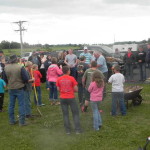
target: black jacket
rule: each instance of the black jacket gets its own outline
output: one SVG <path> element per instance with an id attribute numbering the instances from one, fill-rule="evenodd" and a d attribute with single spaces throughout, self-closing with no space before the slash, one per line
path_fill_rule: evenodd
<path id="1" fill-rule="evenodd" d="M 139 64 L 140 63 L 145 63 L 146 53 L 145 51 L 138 51 L 136 58 Z M 141 62 L 138 61 L 141 60 Z"/>
<path id="2" fill-rule="evenodd" d="M 33 64 L 37 64 L 38 65 L 38 69 L 40 69 L 42 62 L 41 64 L 41 60 L 39 56 L 30 56 L 28 59 L 29 62 L 30 60 Z M 34 59 L 37 58 L 36 63 Z"/>
<path id="3" fill-rule="evenodd" d="M 48 68 L 51 64 L 51 59 L 47 59 L 44 63 L 44 67 L 47 72 Z"/>
<path id="4" fill-rule="evenodd" d="M 150 63 L 150 49 L 148 49 L 146 55 L 146 62 L 149 63 Z"/>
<path id="5" fill-rule="evenodd" d="M 125 64 L 135 64 L 136 59 L 133 53 L 132 53 L 130 57 L 128 57 L 128 53 L 125 54 L 123 59 Z"/>

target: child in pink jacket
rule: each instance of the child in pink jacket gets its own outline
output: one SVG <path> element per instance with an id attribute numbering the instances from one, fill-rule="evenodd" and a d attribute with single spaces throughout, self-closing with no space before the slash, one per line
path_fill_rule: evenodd
<path id="1" fill-rule="evenodd" d="M 103 96 L 104 82 L 99 71 L 95 71 L 92 76 L 92 82 L 91 82 L 89 87 L 88 90 L 90 93 L 90 102 L 93 113 L 93 126 L 94 130 L 98 131 L 101 127 L 102 125 L 102 121 L 100 113 L 98 108 L 100 103 L 100 101 L 102 101 Z"/>
<path id="2" fill-rule="evenodd" d="M 47 79 L 49 86 L 50 91 L 49 98 L 51 101 L 51 105 L 56 105 L 61 104 L 56 100 L 58 99 L 58 95 L 57 91 L 56 82 L 58 77 L 63 74 L 62 70 L 62 66 L 59 67 L 61 68 L 58 67 L 57 62 L 57 58 L 55 57 L 53 57 L 51 61 L 52 61 L 52 63 L 49 67 L 47 71 Z"/>

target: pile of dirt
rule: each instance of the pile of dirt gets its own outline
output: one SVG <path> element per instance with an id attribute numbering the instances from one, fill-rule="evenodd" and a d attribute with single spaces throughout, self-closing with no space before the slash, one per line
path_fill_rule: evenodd
<path id="1" fill-rule="evenodd" d="M 144 83 L 150 83 L 150 78 L 147 78 Z"/>
<path id="2" fill-rule="evenodd" d="M 109 62 L 116 62 L 116 58 L 112 57 L 106 57 L 106 60 Z"/>
<path id="3" fill-rule="evenodd" d="M 125 93 L 130 93 L 138 90 L 144 88 L 140 86 L 128 86 L 130 87 L 126 87 L 124 90 Z"/>

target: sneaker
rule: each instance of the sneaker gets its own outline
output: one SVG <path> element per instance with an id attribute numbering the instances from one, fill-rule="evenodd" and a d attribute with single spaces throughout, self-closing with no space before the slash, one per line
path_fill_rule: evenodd
<path id="1" fill-rule="evenodd" d="M 60 102 L 56 102 L 55 105 L 60 105 Z"/>
<path id="2" fill-rule="evenodd" d="M 126 116 L 126 114 L 122 114 L 122 116 Z"/>
<path id="3" fill-rule="evenodd" d="M 18 121 L 13 121 L 15 122 L 11 122 L 9 123 L 10 125 L 14 125 L 18 123 Z"/>
<path id="4" fill-rule="evenodd" d="M 34 115 L 26 115 L 26 118 L 34 118 Z"/>
<path id="5" fill-rule="evenodd" d="M 50 104 L 51 106 L 56 104 L 52 101 L 51 103 L 50 101 Z"/>
<path id="6" fill-rule="evenodd" d="M 66 132 L 67 136 L 68 135 L 72 134 L 70 132 Z"/>
<path id="7" fill-rule="evenodd" d="M 96 129 L 93 130 L 95 131 L 99 131 L 101 129 L 98 128 Z"/>
<path id="8" fill-rule="evenodd" d="M 76 131 L 76 135 L 77 135 L 81 134 L 81 131 Z"/>
<path id="9" fill-rule="evenodd" d="M 19 124 L 20 127 L 29 125 L 26 123 L 23 124 Z"/>
<path id="10" fill-rule="evenodd" d="M 45 106 L 45 104 L 40 104 L 42 105 L 36 105 L 39 106 Z"/>

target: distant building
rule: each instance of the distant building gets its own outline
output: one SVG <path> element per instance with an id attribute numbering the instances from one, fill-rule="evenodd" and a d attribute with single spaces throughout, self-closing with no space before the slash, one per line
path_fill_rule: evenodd
<path id="1" fill-rule="evenodd" d="M 119 45 L 113 45 L 113 51 L 114 53 L 116 48 L 117 49 L 121 52 L 125 52 L 128 51 L 128 48 L 132 48 L 132 51 L 137 51 L 138 49 L 138 44 L 121 44 Z"/>

